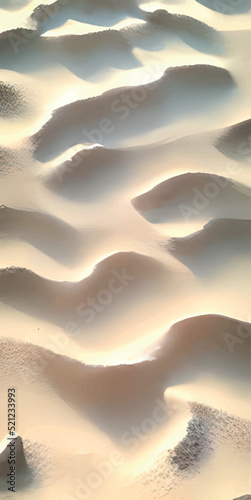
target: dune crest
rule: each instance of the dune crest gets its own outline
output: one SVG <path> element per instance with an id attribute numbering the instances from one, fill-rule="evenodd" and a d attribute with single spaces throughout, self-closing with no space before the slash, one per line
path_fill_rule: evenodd
<path id="1" fill-rule="evenodd" d="M 206 224 L 203 229 L 191 235 L 184 238 L 172 238 L 169 242 L 167 248 L 169 252 L 188 266 L 195 274 L 208 275 L 219 268 L 223 268 L 233 262 L 240 256 L 248 258 L 250 251 L 251 220 L 226 219 L 213 220 Z M 224 250 L 223 256 L 220 249 Z"/>
<path id="2" fill-rule="evenodd" d="M 121 297 L 121 291 L 123 296 L 120 300 L 125 300 L 125 295 L 137 296 L 137 284 L 147 284 L 140 300 L 144 300 L 145 293 L 155 286 L 155 281 L 165 276 L 169 278 L 171 287 L 171 280 L 174 273 L 166 269 L 164 265 L 152 258 L 131 252 L 118 252 L 98 263 L 92 273 L 81 281 L 69 283 L 52 281 L 41 277 L 27 269 L 12 267 L 0 270 L 0 298 L 4 303 L 38 317 L 44 317 L 65 328 L 69 321 L 77 321 L 87 329 L 93 314 L 93 310 L 88 308 L 87 302 L 90 306 L 96 297 L 103 305 L 111 303 L 111 297 Z"/>
<path id="3" fill-rule="evenodd" d="M 158 10 L 147 14 L 147 20 L 162 27 L 165 27 L 172 30 L 178 30 L 180 29 L 191 33 L 196 36 L 208 37 L 213 34 L 215 30 L 206 24 L 197 20 L 191 17 L 187 16 L 173 14 L 163 9 Z"/>
<path id="4" fill-rule="evenodd" d="M 50 147 L 52 154 L 55 149 L 57 142 L 61 151 L 66 149 L 66 145 L 70 147 L 82 140 L 88 143 L 94 143 L 94 135 L 104 140 L 107 133 L 107 128 L 115 127 L 110 117 L 114 116 L 119 127 L 119 120 L 123 124 L 124 117 L 117 118 L 118 112 L 122 113 L 122 111 L 130 117 L 130 114 L 126 107 L 118 107 L 120 101 L 123 102 L 123 95 L 130 95 L 133 91 L 141 92 L 145 95 L 144 100 L 140 97 L 141 106 L 149 113 L 148 108 L 154 106 L 158 106 L 160 97 L 162 94 L 164 101 L 170 97 L 169 92 L 173 95 L 183 93 L 185 87 L 187 93 L 195 87 L 203 93 L 208 86 L 209 92 L 214 89 L 220 89 L 231 90 L 234 86 L 233 80 L 229 72 L 223 68 L 207 65 L 195 65 L 170 68 L 166 70 L 162 77 L 153 83 L 149 83 L 143 86 L 129 87 L 108 91 L 99 96 L 76 102 L 69 104 L 54 111 L 52 117 L 31 139 L 34 149 L 35 156 L 40 157 L 46 145 L 46 156 Z M 74 137 L 69 137 L 69 129 L 74 130 Z M 93 130 L 83 129 L 84 126 L 93 126 Z M 92 109 L 90 122 L 85 118 L 89 116 Z M 196 101 L 197 97 L 193 95 L 192 99 Z M 106 124 L 103 123 L 105 117 Z"/>
<path id="5" fill-rule="evenodd" d="M 200 219 L 204 217 L 232 217 L 236 218 L 238 213 L 243 217 L 249 218 L 250 214 L 250 189 L 243 185 L 230 179 L 217 175 L 198 172 L 194 173 L 190 172 L 166 180 L 159 184 L 149 191 L 142 194 L 132 200 L 132 205 L 144 217 L 151 222 L 156 223 L 167 221 L 183 220 L 185 222 L 189 222 L 197 218 Z"/>
<path id="6" fill-rule="evenodd" d="M 251 154 L 251 120 L 246 120 L 246 121 L 233 125 L 225 129 L 217 139 L 214 144 L 217 149 L 222 153 L 228 157 L 238 161 L 246 161 L 250 162 Z"/>

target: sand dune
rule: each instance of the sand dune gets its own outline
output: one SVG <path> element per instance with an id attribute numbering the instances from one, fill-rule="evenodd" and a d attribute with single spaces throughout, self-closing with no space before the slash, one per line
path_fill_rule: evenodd
<path id="1" fill-rule="evenodd" d="M 246 120 L 246 121 L 239 123 L 225 129 L 215 142 L 215 147 L 222 153 L 228 157 L 238 161 L 250 161 L 251 155 L 251 120 Z"/>
<path id="2" fill-rule="evenodd" d="M 90 0 L 57 0 L 49 5 L 46 10 L 46 6 L 42 4 L 37 7 L 33 12 L 30 17 L 31 20 L 37 23 L 42 23 L 46 15 L 52 16 L 60 14 L 65 10 L 67 11 L 70 7 L 72 14 L 75 8 L 80 16 L 82 10 L 85 15 L 93 10 L 98 10 L 98 8 L 106 8 L 112 12 L 113 10 L 128 9 L 134 8 L 136 4 L 135 0 L 121 0 L 118 2 L 115 0 L 109 0 L 109 4 L 104 0 L 97 0 L 94 6 Z"/>
<path id="3" fill-rule="evenodd" d="M 0 310 L 1 320 L 0 357 L 0 497 L 10 499 L 6 479 L 8 471 L 8 388 L 15 388 L 16 425 L 17 500 L 71 500 L 75 499 L 111 500 L 240 500 L 250 496 L 250 354 L 251 330 L 249 310 L 250 272 L 250 123 L 248 112 L 250 97 L 248 2 L 244 0 L 171 0 L 164 2 L 117 0 L 41 0 L 0 1 Z"/>
<path id="4" fill-rule="evenodd" d="M 151 287 L 151 283 L 162 276 L 165 269 L 163 265 L 151 258 L 131 252 L 119 252 L 108 257 L 98 264 L 90 276 L 77 283 L 57 282 L 45 279 L 26 269 L 11 268 L 2 270 L 0 276 L 0 297 L 3 302 L 37 317 L 46 317 L 64 328 L 68 320 L 75 320 L 77 316 L 79 321 L 86 329 L 91 321 L 94 310 L 87 307 L 85 301 L 91 306 L 92 300 L 100 296 L 101 303 L 109 304 L 112 296 L 120 295 L 121 291 L 129 287 L 131 298 L 137 293 L 136 283 L 148 282 L 147 287 Z M 122 295 L 124 302 L 126 293 Z M 101 308 L 97 304 L 95 308 Z"/>
<path id="5" fill-rule="evenodd" d="M 242 360 L 243 374 L 247 374 L 249 353 L 247 347 L 250 341 L 250 325 L 227 317 L 214 315 L 201 315 L 203 316 L 192 318 L 188 318 L 173 325 L 161 344 L 161 348 L 157 353 L 158 359 L 163 360 L 169 358 L 169 362 L 167 366 L 172 366 L 172 371 L 178 372 L 177 362 L 183 362 L 188 366 L 190 362 L 192 372 L 194 368 L 191 364 L 191 358 L 196 357 L 199 359 L 201 351 L 207 351 L 212 353 L 219 350 L 222 356 L 222 362 L 225 355 L 225 360 L 230 366 L 232 362 L 237 362 L 237 359 Z M 233 358 L 229 357 L 231 340 L 238 343 L 238 348 L 235 349 Z M 177 358 L 171 362 L 173 357 L 176 357 L 175 353 L 177 353 Z M 246 339 L 245 342 L 241 342 L 241 338 Z M 220 371 L 222 368 L 219 363 L 218 368 Z M 203 360 L 200 363 L 203 370 Z M 226 331 L 229 336 L 225 335 Z M 232 337 L 236 334 L 236 338 Z"/>
<path id="6" fill-rule="evenodd" d="M 193 478 L 199 475 L 201 479 L 197 479 L 201 486 L 214 472 L 216 476 L 220 461 L 220 454 L 225 452 L 226 458 L 221 468 L 224 475 L 226 474 L 233 455 L 246 457 L 243 461 L 243 467 L 247 478 L 247 469 L 249 448 L 247 444 L 251 432 L 250 421 L 239 418 L 234 418 L 230 413 L 218 411 L 209 406 L 192 402 L 190 405 L 191 417 L 188 423 L 186 437 L 172 450 L 165 451 L 156 457 L 151 469 L 138 478 L 144 492 L 140 498 L 158 499 L 159 497 L 154 486 L 157 482 L 163 498 L 171 496 L 172 500 L 179 500 L 186 497 L 190 498 L 199 492 L 199 488 L 194 488 Z M 230 481 L 229 487 L 223 489 L 221 496 L 222 500 L 227 500 L 233 496 L 233 491 L 238 491 L 238 483 L 240 479 L 235 476 Z M 213 481 L 211 491 L 214 495 L 219 495 L 219 486 Z M 251 495 L 244 495 L 240 499 L 248 499 Z M 210 498 L 205 492 L 205 498 Z M 244 436 L 249 436 L 247 441 Z"/>
<path id="7" fill-rule="evenodd" d="M 45 36 L 41 36 L 38 30 L 17 29 L 8 32 L 2 33 L 0 40 L 1 53 L 0 62 L 2 67 L 13 71 L 18 65 L 20 73 L 32 73 L 35 68 L 39 71 L 45 71 L 53 65 L 60 64 L 68 69 L 75 75 L 87 79 L 89 71 L 97 72 L 98 68 L 95 69 L 95 62 L 93 58 L 97 58 L 100 68 L 115 67 L 126 70 L 128 66 L 132 68 L 136 66 L 137 62 L 132 53 L 132 49 L 129 44 L 127 37 L 122 30 L 106 29 L 100 32 L 89 33 L 81 35 L 68 35 L 59 37 Z M 22 54 L 22 63 L 16 58 Z"/>
<path id="8" fill-rule="evenodd" d="M 126 151 L 103 148 L 97 146 L 91 149 L 85 149 L 77 153 L 69 160 L 56 167 L 53 171 L 46 176 L 45 181 L 45 185 L 50 189 L 66 196 L 71 199 L 78 199 L 90 202 L 101 197 L 103 192 L 109 192 L 112 188 L 112 180 L 116 179 L 123 185 L 129 174 L 128 170 L 124 165 L 126 155 Z"/>
<path id="9" fill-rule="evenodd" d="M 193 45 L 193 40 L 196 41 L 196 37 L 203 40 L 204 38 L 205 46 L 201 41 L 196 46 L 197 50 L 202 51 L 206 48 L 210 52 L 222 50 L 218 42 L 220 42 L 220 36 L 214 29 L 207 25 L 187 16 L 179 16 L 171 14 L 164 10 L 160 10 L 152 13 L 147 13 L 143 22 L 133 24 L 127 27 L 115 28 L 108 30 L 104 28 L 102 31 L 90 32 L 83 35 L 72 35 L 51 36 L 47 37 L 45 33 L 41 41 L 46 40 L 47 44 L 51 43 L 51 47 L 63 46 L 67 50 L 75 51 L 82 50 L 88 51 L 96 48 L 100 48 L 101 44 L 115 47 L 120 50 L 132 47 L 141 47 L 143 43 L 148 48 L 147 40 L 149 36 L 155 36 L 159 34 L 159 29 L 168 30 L 170 35 L 170 29 L 177 36 L 181 38 L 185 43 Z M 193 38 L 186 38 L 185 33 L 193 34 Z M 163 37 L 169 33 L 164 31 Z"/>
<path id="10" fill-rule="evenodd" d="M 30 376 L 34 370 L 34 377 L 46 379 L 67 402 L 83 412 L 100 426 L 113 435 L 118 437 L 126 425 L 135 425 L 146 416 L 151 414 L 156 404 L 156 397 L 164 401 L 163 396 L 167 387 L 174 386 L 195 377 L 199 377 L 203 374 L 213 374 L 215 378 L 220 380 L 223 373 L 228 373 L 227 385 L 233 392 L 238 391 L 239 384 L 248 392 L 249 376 L 249 363 L 250 325 L 225 317 L 210 315 L 200 317 L 190 318 L 173 325 L 161 340 L 152 348 L 154 355 L 154 360 L 130 365 L 125 365 L 106 367 L 88 366 L 69 358 L 51 353 L 40 347 L 24 343 L 15 344 L 22 367 L 18 362 L 14 370 L 19 369 L 20 375 L 25 374 L 26 367 L 31 369 Z M 11 358 L 12 341 L 2 339 L 2 350 L 7 360 Z M 214 385 L 209 383 L 208 389 L 209 393 L 214 391 Z M 34 368 L 34 359 L 40 359 Z"/>
<path id="11" fill-rule="evenodd" d="M 49 18 L 48 22 L 40 23 L 42 30 L 38 27 L 31 29 L 19 28 L 0 33 L 0 45 L 2 49 L 1 62 L 8 68 L 16 65 L 15 57 L 18 52 L 23 54 L 24 69 L 28 68 L 32 72 L 32 63 L 39 63 L 30 57 L 35 53 L 39 59 L 40 68 L 45 64 L 49 65 L 51 61 L 64 63 L 75 73 L 77 73 L 77 65 L 73 61 L 80 62 L 78 56 L 84 53 L 85 57 L 98 54 L 101 64 L 106 52 L 110 57 L 110 64 L 126 69 L 129 63 L 132 67 L 138 63 L 132 52 L 135 47 L 149 48 L 149 37 L 159 37 L 159 29 L 163 30 L 162 36 L 168 43 L 170 33 L 180 38 L 182 42 L 202 52 L 221 52 L 220 36 L 215 30 L 207 25 L 187 16 L 177 16 L 161 10 L 145 15 L 145 20 L 127 27 L 113 28 L 106 29 L 105 27 L 100 31 L 88 32 L 84 34 L 72 34 L 57 36 L 52 36 L 48 25 L 55 17 Z M 79 76 L 85 75 L 89 72 L 84 72 L 84 66 L 79 68 Z M 42 13 L 44 8 L 50 10 L 49 6 L 42 6 Z M 109 59 L 106 55 L 106 64 L 109 64 Z"/>
<path id="12" fill-rule="evenodd" d="M 82 1 L 80 0 L 57 0 L 49 5 L 39 4 L 30 15 L 27 21 L 37 33 L 42 34 L 49 30 L 54 29 L 61 26 L 69 20 L 69 19 L 84 23 L 89 23 L 93 25 L 99 24 L 105 28 L 113 26 L 123 19 L 126 13 L 132 15 L 136 18 L 143 18 L 141 10 L 137 6 L 134 0 L 116 2 L 115 0 L 109 0 L 108 5 L 106 1 L 100 0 L 94 4 L 89 0 Z"/>
<path id="13" fill-rule="evenodd" d="M 37 31 L 35 30 L 24 28 L 16 28 L 16 29 L 4 31 L 0 33 L 0 46 L 2 54 L 2 58 L 5 55 L 12 56 L 20 50 L 23 46 L 23 44 L 27 45 L 32 38 L 34 42 L 39 35 Z"/>
<path id="14" fill-rule="evenodd" d="M 250 191 L 245 186 L 231 180 L 220 176 L 197 172 L 199 173 L 186 173 L 169 179 L 159 184 L 149 191 L 133 199 L 132 204 L 149 222 L 157 223 L 168 221 L 184 220 L 186 222 L 207 217 L 249 218 L 250 214 Z"/>
<path id="15" fill-rule="evenodd" d="M 206 24 L 195 19 L 191 17 L 182 15 L 177 15 L 170 13 L 163 9 L 160 9 L 153 12 L 147 14 L 147 20 L 154 24 L 157 24 L 158 26 L 167 28 L 171 30 L 183 30 L 193 34 L 193 36 L 197 36 L 205 38 L 210 37 L 214 33 L 214 29 Z"/>
<path id="16" fill-rule="evenodd" d="M 110 29 L 99 32 L 93 33 L 89 33 L 85 35 L 69 35 L 58 37 L 42 37 L 42 43 L 46 43 L 46 45 L 52 49 L 62 48 L 66 51 L 72 52 L 81 51 L 79 52 L 85 51 L 85 53 L 95 48 L 100 49 L 105 46 L 112 49 L 115 45 L 117 49 L 123 50 L 127 48 L 128 46 L 126 38 L 123 36 L 123 32 L 118 30 Z"/>
<path id="17" fill-rule="evenodd" d="M 63 221 L 53 216 L 37 212 L 18 210 L 3 206 L 0 209 L 0 241 L 4 239 L 21 240 L 27 242 L 41 251 L 52 256 L 56 260 L 73 263 L 78 259 L 80 259 L 83 251 L 83 239 L 79 232 Z"/>
<path id="18" fill-rule="evenodd" d="M 169 242 L 168 249 L 173 255 L 184 263 L 197 275 L 209 275 L 214 272 L 227 266 L 231 260 L 234 264 L 235 259 L 240 256 L 248 258 L 250 251 L 250 245 L 251 223 L 249 220 L 220 219 L 213 220 L 204 226 L 202 230 L 187 237 L 183 238 L 172 238 Z"/>
<path id="19" fill-rule="evenodd" d="M 1 343 L 2 358 L 0 364 L 7 374 L 11 373 L 12 381 L 18 376 L 21 383 L 29 384 L 29 380 L 42 382 L 55 392 L 54 398 L 60 396 L 71 407 L 79 411 L 116 440 L 120 441 L 122 433 L 132 425 L 139 425 L 156 410 L 156 398 L 163 411 L 167 416 L 163 425 L 167 425 L 174 411 L 172 407 L 168 408 L 168 401 L 164 397 L 164 392 L 168 386 L 187 381 L 189 368 L 191 378 L 208 371 L 221 380 L 222 372 L 228 373 L 227 385 L 231 390 L 231 399 L 238 390 L 238 380 L 248 388 L 249 374 L 249 358 L 247 345 L 250 341 L 249 325 L 235 320 L 218 316 L 209 315 L 196 318 L 190 318 L 175 324 L 160 342 L 153 349 L 155 359 L 132 365 L 106 367 L 88 366 L 71 359 L 58 355 L 37 346 L 2 338 Z M 145 473 L 140 479 L 141 489 L 139 495 L 153 492 L 148 479 L 157 473 L 161 475 L 157 482 L 162 489 L 163 480 L 168 492 L 174 481 L 169 482 L 169 478 L 178 477 L 185 471 L 189 474 L 189 480 L 210 458 L 207 445 L 215 450 L 218 442 L 229 443 L 243 454 L 248 445 L 246 437 L 250 424 L 246 421 L 200 404 L 191 404 L 192 417 L 188 425 L 187 434 L 173 450 L 166 450 Z M 17 361 L 13 367 L 12 360 L 13 348 L 17 355 Z M 209 385 L 208 390 L 215 396 L 215 387 Z M 46 455 L 40 458 L 41 465 L 46 459 Z M 161 474 L 166 463 L 166 474 Z M 48 473 L 44 469 L 44 480 Z M 224 396 L 226 403 L 227 395 L 225 391 Z"/>
<path id="20" fill-rule="evenodd" d="M 137 112 L 138 104 L 133 113 L 127 105 L 120 105 L 123 101 L 123 94 L 129 97 L 135 91 L 136 101 L 140 101 L 139 107 L 145 110 L 146 118 L 150 119 L 150 113 L 159 113 L 158 109 L 160 102 L 165 103 L 169 111 L 167 117 L 158 118 L 160 124 L 164 120 L 177 119 L 180 111 L 176 109 L 176 101 L 184 98 L 184 90 L 186 94 L 185 101 L 188 113 L 196 110 L 197 105 L 202 106 L 203 95 L 205 91 L 209 100 L 210 91 L 215 101 L 216 96 L 214 91 L 219 92 L 224 90 L 224 93 L 233 88 L 233 79 L 227 70 L 212 66 L 195 65 L 186 67 L 168 69 L 161 79 L 151 84 L 143 86 L 131 87 L 109 91 L 97 97 L 73 103 L 58 109 L 54 112 L 52 118 L 32 138 L 35 150 L 35 155 L 41 159 L 46 155 L 53 156 L 82 141 L 90 143 L 102 141 L 103 144 L 111 132 L 122 132 L 124 125 L 132 134 L 137 127 L 138 119 L 142 117 Z M 136 95 L 136 91 L 141 93 L 140 100 Z M 91 120 L 86 118 L 90 115 L 90 109 L 92 109 Z M 124 119 L 129 116 L 125 124 Z M 196 93 L 193 92 L 196 85 Z M 83 131 L 83 127 L 88 128 Z"/>

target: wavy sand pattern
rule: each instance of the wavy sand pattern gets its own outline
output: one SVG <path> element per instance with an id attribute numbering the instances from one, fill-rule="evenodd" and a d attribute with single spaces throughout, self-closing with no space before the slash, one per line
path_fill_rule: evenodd
<path id="1" fill-rule="evenodd" d="M 0 301 L 1 323 L 0 350 L 0 497 L 7 500 L 12 494 L 8 489 L 10 443 L 7 424 L 7 392 L 10 387 L 16 390 L 15 493 L 20 500 L 119 500 L 247 500 L 251 498 L 250 452 L 251 448 L 250 395 L 250 279 L 251 189 L 250 174 L 251 144 L 249 47 L 250 43 L 250 4 L 245 0 L 165 0 L 158 2 L 131 0 L 44 0 L 0 0 Z"/>

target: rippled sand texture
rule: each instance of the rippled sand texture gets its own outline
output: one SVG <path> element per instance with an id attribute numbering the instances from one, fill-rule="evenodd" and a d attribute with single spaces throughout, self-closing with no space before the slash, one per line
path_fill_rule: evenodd
<path id="1" fill-rule="evenodd" d="M 38 500 L 230 500 L 251 498 L 250 315 L 250 186 L 251 135 L 250 106 L 250 3 L 245 0 L 175 0 L 141 3 L 136 0 L 51 0 L 0 0 L 0 301 L 1 323 L 0 352 L 0 497 L 7 500 L 13 493 L 7 491 L 8 456 L 7 391 L 12 386 L 16 391 L 16 498 Z"/>

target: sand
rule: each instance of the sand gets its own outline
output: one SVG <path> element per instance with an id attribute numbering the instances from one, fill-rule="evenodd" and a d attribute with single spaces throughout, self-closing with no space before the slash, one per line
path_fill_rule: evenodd
<path id="1" fill-rule="evenodd" d="M 251 122 L 249 113 L 250 97 L 250 4 L 245 1 L 171 0 L 140 2 L 136 0 L 44 0 L 0 1 L 0 217 L 0 498 L 11 498 L 7 473 L 13 476 L 18 500 L 130 500 L 248 500 L 251 494 L 250 309 Z M 8 391 L 15 388 L 15 434 L 8 434 Z M 10 467 L 10 451 L 15 449 L 15 473 Z"/>

